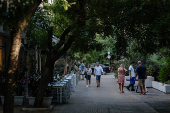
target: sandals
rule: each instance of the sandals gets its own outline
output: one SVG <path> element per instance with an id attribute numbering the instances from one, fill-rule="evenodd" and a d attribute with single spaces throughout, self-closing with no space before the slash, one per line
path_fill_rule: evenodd
<path id="1" fill-rule="evenodd" d="M 121 94 L 122 93 L 126 93 L 123 91 L 118 92 Z"/>
<path id="2" fill-rule="evenodd" d="M 146 95 L 146 93 L 141 93 L 141 95 Z"/>

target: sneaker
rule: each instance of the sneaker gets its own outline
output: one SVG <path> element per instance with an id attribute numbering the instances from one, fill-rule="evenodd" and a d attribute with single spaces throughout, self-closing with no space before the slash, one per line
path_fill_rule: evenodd
<path id="1" fill-rule="evenodd" d="M 85 86 L 88 87 L 88 86 L 89 85 Z"/>
<path id="2" fill-rule="evenodd" d="M 133 88 L 131 91 L 135 91 Z"/>
<path id="3" fill-rule="evenodd" d="M 90 87 L 91 87 L 90 83 L 89 86 Z"/>

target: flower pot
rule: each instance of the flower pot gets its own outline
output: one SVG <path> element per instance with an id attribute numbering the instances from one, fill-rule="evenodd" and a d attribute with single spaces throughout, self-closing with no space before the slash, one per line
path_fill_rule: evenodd
<path id="1" fill-rule="evenodd" d="M 23 99 L 24 96 L 14 96 L 14 105 L 22 105 Z M 3 106 L 4 103 L 4 96 L 1 96 L 1 100 Z"/>
<path id="2" fill-rule="evenodd" d="M 152 87 L 152 81 L 154 81 L 154 77 L 150 76 L 147 76 L 147 79 L 145 81 L 146 87 Z"/>
<path id="3" fill-rule="evenodd" d="M 158 89 L 159 85 L 158 87 L 158 82 L 156 81 L 152 81 L 152 87 L 156 89 Z"/>
<path id="4" fill-rule="evenodd" d="M 165 88 L 165 93 L 170 93 L 170 84 L 164 84 Z"/>
<path id="5" fill-rule="evenodd" d="M 45 106 L 50 106 L 52 101 L 52 98 L 54 97 L 45 97 L 44 96 L 42 105 Z"/>
<path id="6" fill-rule="evenodd" d="M 164 87 L 165 86 L 161 83 L 156 81 L 152 81 L 152 84 L 153 88 L 154 88 L 161 91 L 165 92 Z"/>
<path id="7" fill-rule="evenodd" d="M 43 100 L 42 106 L 47 106 L 51 105 L 52 99 L 54 97 L 44 97 Z M 35 98 L 36 97 L 28 97 L 29 101 L 29 104 L 33 106 L 34 106 Z"/>
<path id="8" fill-rule="evenodd" d="M 161 92 L 165 92 L 165 87 L 163 83 L 159 82 L 158 85 L 159 85 L 158 90 L 163 91 Z"/>
<path id="9" fill-rule="evenodd" d="M 154 81 L 152 81 L 152 84 L 153 88 L 154 88 L 165 93 L 170 93 L 170 85 L 168 84 L 164 84 L 160 82 Z"/>
<path id="10" fill-rule="evenodd" d="M 22 105 L 23 101 L 23 97 L 25 96 L 14 96 L 14 105 Z"/>
<path id="11" fill-rule="evenodd" d="M 35 98 L 36 97 L 27 97 L 29 100 L 29 105 L 30 105 L 34 106 Z"/>

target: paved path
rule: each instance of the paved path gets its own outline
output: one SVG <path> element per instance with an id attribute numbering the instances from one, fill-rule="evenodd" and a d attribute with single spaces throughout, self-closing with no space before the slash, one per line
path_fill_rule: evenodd
<path id="1" fill-rule="evenodd" d="M 85 81 L 81 80 L 76 87 L 76 91 L 72 93 L 71 97 L 69 100 L 68 104 L 57 104 L 53 103 L 55 106 L 54 110 L 49 113 L 169 113 L 170 113 L 170 94 L 166 94 L 152 88 L 148 88 L 149 92 L 145 95 L 142 96 L 138 93 L 128 91 L 126 88 L 124 89 L 125 93 L 120 94 L 119 91 L 118 87 L 117 80 L 113 78 L 113 74 L 108 74 L 110 75 L 102 75 L 101 82 L 101 87 L 97 88 L 96 85 L 95 79 L 92 75 L 92 80 L 91 87 L 86 88 L 86 84 Z M 32 112 L 28 111 L 21 111 L 22 106 L 15 106 L 15 109 L 14 113 L 48 113 L 47 111 Z M 2 111 L 2 106 L 0 106 L 0 113 L 4 113 Z"/>
<path id="2" fill-rule="evenodd" d="M 86 88 L 85 80 L 81 80 L 76 87 L 76 91 L 72 93 L 71 97 L 68 104 L 56 105 L 54 111 L 53 109 L 52 113 L 158 113 L 160 109 L 155 110 L 156 106 L 159 103 L 151 104 L 155 102 L 155 97 L 160 99 L 164 100 L 160 102 L 162 102 L 168 106 L 170 103 L 166 104 L 168 103 L 167 99 L 169 99 L 169 103 L 170 101 L 170 95 L 167 95 L 154 89 L 148 89 L 149 91 L 153 90 L 154 93 L 149 93 L 147 94 L 149 95 L 143 95 L 143 96 L 138 93 L 128 91 L 126 88 L 124 89 L 125 93 L 120 94 L 119 91 L 118 87 L 117 80 L 113 78 L 113 75 L 103 75 L 101 79 L 101 87 L 97 88 L 96 85 L 95 79 L 93 76 L 92 79 L 91 87 Z M 160 94 L 164 97 L 159 98 L 161 97 L 160 96 L 156 97 L 155 93 Z M 169 112 L 166 110 L 170 110 L 170 109 L 164 109 L 164 113 Z M 159 100 L 156 101 L 159 102 Z"/>

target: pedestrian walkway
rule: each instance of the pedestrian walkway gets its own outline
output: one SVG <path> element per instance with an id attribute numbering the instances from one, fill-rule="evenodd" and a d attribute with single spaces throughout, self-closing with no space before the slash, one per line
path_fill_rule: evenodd
<path id="1" fill-rule="evenodd" d="M 117 81 L 118 80 L 113 78 L 113 74 L 109 74 L 105 75 L 102 75 L 101 81 L 101 85 L 98 89 L 96 83 L 95 78 L 96 77 L 92 76 L 92 80 L 91 87 L 86 88 L 86 81 L 84 80 L 79 81 L 78 86 L 77 84 L 76 89 L 74 93 L 73 91 L 70 99 L 69 98 L 68 104 L 57 104 L 53 103 L 51 104 L 55 105 L 54 110 L 49 113 L 169 113 L 170 109 L 170 94 L 166 94 L 152 88 L 148 88 L 148 93 L 145 95 L 140 95 L 139 93 L 131 92 L 124 88 L 125 93 L 120 94 L 119 91 Z M 15 110 L 14 113 L 48 113 L 48 111 L 37 111 L 33 112 L 29 111 L 21 111 L 22 106 L 15 106 Z M 2 108 L 2 106 L 0 106 L 0 113 L 3 113 Z"/>
<path id="2" fill-rule="evenodd" d="M 155 102 L 155 101 L 154 97 L 150 98 L 151 93 L 147 93 L 150 95 L 143 95 L 143 96 L 138 93 L 128 91 L 125 87 L 125 93 L 120 94 L 119 91 L 117 81 L 118 80 L 114 79 L 112 74 L 108 75 L 102 75 L 101 82 L 101 87 L 97 88 L 96 85 L 95 79 L 93 76 L 92 79 L 91 87 L 86 88 L 86 84 L 84 79 L 84 82 L 83 80 L 79 81 L 78 86 L 76 86 L 76 91 L 72 93 L 72 95 L 70 99 L 69 100 L 68 104 L 56 105 L 54 111 L 53 109 L 52 113 L 158 113 L 159 109 L 157 112 L 152 105 L 148 104 L 149 103 Z M 166 99 L 170 99 L 170 95 L 167 95 L 163 93 L 156 91 L 158 95 L 159 94 L 165 95 Z M 153 98 L 153 101 L 149 101 L 152 100 Z M 148 101 L 145 100 L 150 100 Z"/>

